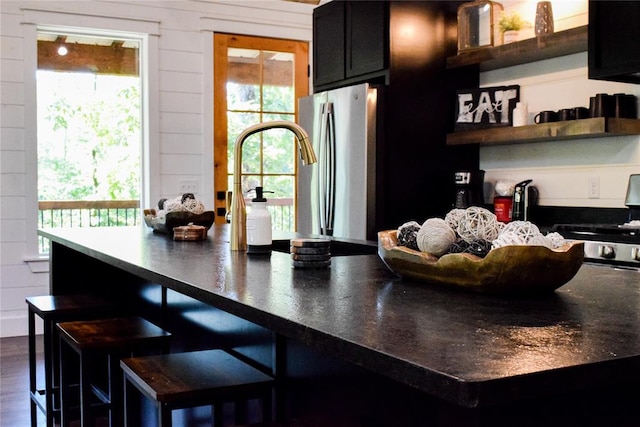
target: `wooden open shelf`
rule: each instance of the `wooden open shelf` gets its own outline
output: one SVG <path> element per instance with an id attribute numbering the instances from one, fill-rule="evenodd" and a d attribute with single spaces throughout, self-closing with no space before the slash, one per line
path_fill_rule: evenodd
<path id="1" fill-rule="evenodd" d="M 446 140 L 446 145 L 465 145 L 469 144 L 492 145 L 499 145 L 562 140 L 568 140 L 629 135 L 640 135 L 640 120 L 636 119 L 608 118 L 590 118 L 585 119 L 538 124 L 516 127 L 505 127 L 449 133 Z"/>
<path id="2" fill-rule="evenodd" d="M 478 64 L 481 72 L 516 65 L 523 64 L 570 54 L 587 51 L 588 47 L 588 37 L 587 26 L 582 26 L 536 38 L 532 38 L 495 47 L 482 48 L 472 51 L 464 52 L 452 57 L 447 58 L 447 68 L 451 69 Z"/>

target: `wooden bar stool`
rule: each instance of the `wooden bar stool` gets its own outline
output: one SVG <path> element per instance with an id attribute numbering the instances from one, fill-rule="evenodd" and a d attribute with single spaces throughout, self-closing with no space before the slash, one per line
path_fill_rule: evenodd
<path id="1" fill-rule="evenodd" d="M 239 402 L 257 398 L 262 399 L 262 415 L 263 421 L 271 419 L 271 394 L 274 383 L 273 377 L 264 373 L 222 350 L 205 350 L 156 356 L 128 358 L 122 359 L 120 365 L 123 371 L 125 387 L 125 425 L 134 426 L 141 425 L 140 420 L 130 421 L 133 404 L 132 398 L 133 386 L 154 403 L 157 409 L 159 427 L 170 427 L 172 423 L 172 410 L 209 405 L 213 406 L 213 427 L 222 427 L 222 404 L 228 402 Z M 236 420 L 241 419 L 241 414 L 236 413 Z"/>
<path id="2" fill-rule="evenodd" d="M 55 324 L 62 321 L 83 320 L 108 316 L 115 310 L 114 306 L 102 298 L 94 295 L 64 295 L 60 296 L 43 295 L 26 297 L 28 307 L 28 332 L 29 372 L 31 407 L 31 427 L 37 427 L 37 409 L 41 410 L 46 417 L 46 427 L 53 427 L 55 421 L 59 419 L 60 410 L 58 404 L 59 355 Z M 44 389 L 39 389 L 37 384 L 38 374 L 36 364 L 36 315 L 43 320 Z"/>
<path id="3" fill-rule="evenodd" d="M 73 369 L 79 369 L 73 364 L 74 352 L 79 358 L 80 390 L 80 410 L 81 426 L 86 427 L 94 420 L 93 406 L 107 408 L 109 414 L 110 426 L 121 426 L 123 422 L 123 378 L 119 368 L 119 359 L 137 354 L 168 352 L 170 333 L 139 317 L 123 317 L 106 319 L 58 323 L 57 327 L 60 337 L 60 383 L 61 405 L 61 427 L 67 427 L 70 421 L 70 380 Z"/>

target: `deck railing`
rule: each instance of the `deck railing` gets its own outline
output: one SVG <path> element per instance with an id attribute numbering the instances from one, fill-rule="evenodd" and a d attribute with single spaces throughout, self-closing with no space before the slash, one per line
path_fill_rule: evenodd
<path id="1" fill-rule="evenodd" d="M 39 201 L 38 224 L 39 228 L 86 227 L 135 226 L 142 220 L 139 200 L 97 200 L 95 201 Z M 39 253 L 49 253 L 49 243 L 47 239 L 39 238 Z"/>
<path id="2" fill-rule="evenodd" d="M 140 224 L 142 217 L 139 200 L 100 200 L 96 201 L 39 201 L 38 228 L 83 227 L 134 226 Z M 277 230 L 294 231 L 295 224 L 293 198 L 274 198 L 269 200 L 268 208 L 272 216 L 273 228 Z M 39 252 L 45 254 L 49 252 L 49 240 L 39 237 Z M 250 206 L 250 197 L 246 202 Z"/>

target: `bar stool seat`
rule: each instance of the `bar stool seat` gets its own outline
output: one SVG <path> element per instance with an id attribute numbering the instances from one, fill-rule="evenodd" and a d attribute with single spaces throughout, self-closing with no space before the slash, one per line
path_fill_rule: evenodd
<path id="1" fill-rule="evenodd" d="M 172 410 L 209 405 L 213 405 L 213 426 L 222 426 L 222 404 L 228 402 L 237 402 L 257 398 L 262 398 L 262 420 L 271 420 L 271 393 L 274 382 L 274 378 L 247 364 L 223 350 L 215 349 L 146 357 L 124 358 L 120 363 L 123 372 L 125 385 L 125 420 L 129 421 L 132 410 L 132 385 L 156 405 L 158 417 L 158 427 L 168 427 L 172 425 Z M 140 425 L 138 421 L 126 425 Z"/>
<path id="2" fill-rule="evenodd" d="M 94 295 L 75 294 L 58 296 L 44 295 L 27 297 L 26 302 L 28 306 L 28 346 L 31 410 L 31 427 L 37 426 L 37 409 L 41 410 L 46 417 L 46 427 L 53 427 L 60 414 L 58 390 L 58 372 L 59 368 L 58 345 L 55 324 L 62 321 L 83 320 L 94 319 L 111 315 L 116 308 L 104 298 Z M 36 315 L 43 320 L 44 386 L 43 390 L 38 388 L 38 374 L 36 366 Z"/>
<path id="3" fill-rule="evenodd" d="M 82 427 L 90 426 L 94 418 L 93 406 L 103 406 L 109 411 L 111 427 L 123 425 L 123 378 L 119 368 L 119 359 L 137 354 L 168 352 L 171 334 L 148 321 L 139 317 L 122 317 L 116 318 L 58 323 L 57 327 L 60 337 L 60 378 L 62 427 L 69 425 L 70 419 L 70 408 L 68 403 L 71 397 L 69 388 L 71 375 L 73 370 L 73 354 L 76 353 L 79 358 L 80 390 L 80 417 Z"/>

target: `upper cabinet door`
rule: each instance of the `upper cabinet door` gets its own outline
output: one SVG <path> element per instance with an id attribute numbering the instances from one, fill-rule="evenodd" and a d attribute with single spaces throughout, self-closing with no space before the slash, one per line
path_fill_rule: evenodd
<path id="1" fill-rule="evenodd" d="M 589 78 L 634 83 L 640 83 L 640 1 L 599 1 L 589 0 L 589 23 L 588 27 L 589 47 Z"/>
<path id="2" fill-rule="evenodd" d="M 313 83 L 315 87 L 345 79 L 345 3 L 341 1 L 332 1 L 322 6 L 315 8 L 313 14 Z"/>
<path id="3" fill-rule="evenodd" d="M 346 4 L 346 74 L 347 78 L 383 70 L 387 67 L 388 47 L 388 3 L 381 1 L 353 1 Z"/>

